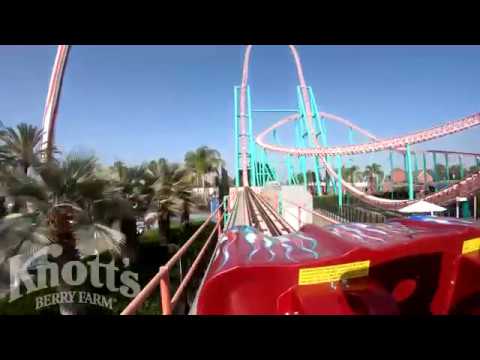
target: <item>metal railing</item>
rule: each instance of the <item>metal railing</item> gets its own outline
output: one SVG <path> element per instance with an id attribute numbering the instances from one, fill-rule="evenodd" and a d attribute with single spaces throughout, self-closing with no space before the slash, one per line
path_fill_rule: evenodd
<path id="1" fill-rule="evenodd" d="M 355 222 L 366 223 L 384 223 L 387 217 L 383 214 L 354 206 L 348 205 L 344 205 L 340 207 L 338 206 L 328 206 L 318 210 L 328 213 L 335 219 L 340 222 L 345 223 Z"/>
<path id="2" fill-rule="evenodd" d="M 140 309 L 145 302 L 154 292 L 158 287 L 160 290 L 160 304 L 162 315 L 171 315 L 175 307 L 204 256 L 216 233 L 218 238 L 220 238 L 222 231 L 221 225 L 222 221 L 222 210 L 223 204 L 221 204 L 205 221 L 197 230 L 180 248 L 165 265 L 161 266 L 159 271 L 121 313 L 121 315 L 133 315 Z M 175 264 L 180 261 L 183 256 L 214 217 L 216 217 L 216 224 L 212 231 L 209 235 L 205 243 L 199 252 L 185 276 L 181 281 L 172 298 L 170 286 L 170 273 Z"/>
<path id="3" fill-rule="evenodd" d="M 322 220 L 333 224 L 340 223 L 360 222 L 363 223 L 383 223 L 390 217 L 385 214 L 373 211 L 369 209 L 362 209 L 357 206 L 353 206 L 345 204 L 341 207 L 333 205 L 324 205 L 320 208 L 314 210 L 310 210 L 300 205 L 284 199 L 282 201 L 291 205 L 298 209 L 297 214 L 294 214 L 289 211 L 290 214 L 297 218 L 298 222 L 298 228 L 300 228 L 302 224 L 302 212 L 304 211 L 318 217 Z M 269 198 L 262 194 L 263 198 L 269 199 Z"/>

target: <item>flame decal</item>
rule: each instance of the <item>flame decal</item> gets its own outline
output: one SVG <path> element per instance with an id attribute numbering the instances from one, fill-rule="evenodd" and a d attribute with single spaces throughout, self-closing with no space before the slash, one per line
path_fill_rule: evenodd
<path id="1" fill-rule="evenodd" d="M 289 239 L 285 237 L 281 236 L 277 239 L 279 239 L 281 245 L 285 250 L 285 257 L 290 261 L 295 262 L 295 260 L 291 257 L 291 253 L 293 250 L 293 246 L 290 245 L 290 239 Z"/>

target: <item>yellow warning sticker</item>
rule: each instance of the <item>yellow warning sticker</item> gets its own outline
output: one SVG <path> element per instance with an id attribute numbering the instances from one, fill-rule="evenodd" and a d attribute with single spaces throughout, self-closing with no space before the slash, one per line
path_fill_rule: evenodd
<path id="1" fill-rule="evenodd" d="M 347 279 L 368 276 L 370 264 L 370 260 L 362 261 L 328 266 L 313 268 L 299 269 L 299 285 L 310 285 L 331 282 L 338 281 L 342 279 Z"/>
<path id="2" fill-rule="evenodd" d="M 480 238 L 475 238 L 463 242 L 462 254 L 464 254 L 480 250 Z"/>

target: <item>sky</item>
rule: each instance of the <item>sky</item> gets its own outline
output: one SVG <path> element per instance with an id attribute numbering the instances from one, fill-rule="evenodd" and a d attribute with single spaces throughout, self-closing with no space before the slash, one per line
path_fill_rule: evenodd
<path id="1" fill-rule="evenodd" d="M 239 45 L 224 46 L 75 46 L 71 50 L 65 76 L 57 121 L 56 144 L 64 152 L 75 150 L 93 151 L 105 165 L 121 160 L 131 165 L 162 157 L 178 162 L 183 160 L 185 152 L 204 145 L 218 149 L 227 163 L 229 173 L 233 168 L 233 87 L 240 84 L 244 47 Z M 319 109 L 344 117 L 380 137 L 391 137 L 427 128 L 480 111 L 480 46 L 301 46 L 297 48 L 302 60 L 307 84 L 313 88 Z M 56 50 L 56 46 L 0 46 L 0 120 L 9 127 L 24 122 L 41 126 L 45 99 Z M 252 52 L 250 83 L 253 108 L 295 108 L 297 79 L 292 57 L 287 46 L 255 46 Z M 420 145 L 421 149 L 432 148 L 478 152 L 479 128 L 466 133 Z M 348 144 L 347 130 L 334 124 L 327 124 L 329 145 Z M 254 132 L 257 133 L 279 119 L 280 114 L 259 114 L 254 117 Z M 388 158 L 385 152 L 354 159 L 362 166 L 368 162 L 376 161 L 386 166 Z M 294 139 L 289 128 L 279 130 L 280 139 L 288 144 Z M 364 138 L 356 137 L 355 142 L 365 142 Z M 279 157 L 272 156 L 273 162 L 280 162 Z M 399 165 L 403 160 L 395 158 Z"/>

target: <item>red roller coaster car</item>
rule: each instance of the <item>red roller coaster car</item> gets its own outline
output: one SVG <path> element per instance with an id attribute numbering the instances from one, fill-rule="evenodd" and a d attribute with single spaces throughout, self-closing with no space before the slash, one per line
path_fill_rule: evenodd
<path id="1" fill-rule="evenodd" d="M 197 314 L 281 314 L 285 315 L 320 314 L 467 314 L 480 313 L 480 243 L 480 227 L 467 221 L 435 217 L 417 217 L 408 219 L 396 219 L 384 224 L 345 224 L 328 226 L 323 228 L 308 224 L 297 233 L 276 237 L 265 236 L 249 226 L 235 227 L 226 232 L 219 242 L 199 294 L 197 309 Z"/>

